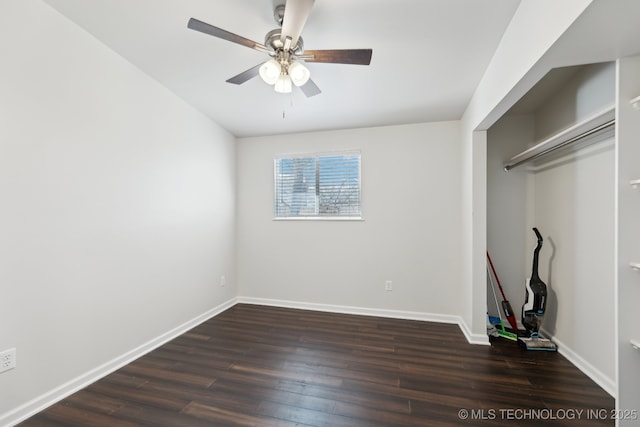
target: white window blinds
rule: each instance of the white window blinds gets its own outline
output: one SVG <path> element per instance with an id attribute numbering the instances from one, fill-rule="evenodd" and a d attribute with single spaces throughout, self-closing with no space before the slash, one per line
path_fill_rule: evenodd
<path id="1" fill-rule="evenodd" d="M 275 218 L 282 218 L 361 217 L 361 157 L 359 152 L 349 152 L 347 153 L 317 154 L 298 156 L 281 157 L 274 160 L 275 183 Z"/>

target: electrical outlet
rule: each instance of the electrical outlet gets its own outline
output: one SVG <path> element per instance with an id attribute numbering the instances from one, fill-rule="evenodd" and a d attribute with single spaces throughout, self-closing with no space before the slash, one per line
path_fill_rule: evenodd
<path id="1" fill-rule="evenodd" d="M 226 285 L 226 280 L 225 276 L 221 276 L 220 281 L 220 285 L 221 287 L 225 287 Z"/>
<path id="2" fill-rule="evenodd" d="M 12 369 L 16 368 L 16 348 L 11 349 L 0 352 L 0 373 Z"/>
<path id="3" fill-rule="evenodd" d="M 392 282 L 391 280 L 387 280 L 385 283 L 385 291 L 392 291 L 393 289 Z"/>

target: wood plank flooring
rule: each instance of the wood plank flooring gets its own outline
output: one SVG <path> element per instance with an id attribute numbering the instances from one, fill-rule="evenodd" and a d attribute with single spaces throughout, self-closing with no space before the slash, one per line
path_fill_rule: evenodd
<path id="1" fill-rule="evenodd" d="M 54 426 L 324 426 L 522 426 L 614 426 L 614 421 L 608 416 L 614 408 L 614 400 L 558 353 L 526 352 L 512 342 L 500 340 L 489 346 L 470 346 L 456 325 L 338 314 L 239 304 L 22 423 L 23 427 Z"/>

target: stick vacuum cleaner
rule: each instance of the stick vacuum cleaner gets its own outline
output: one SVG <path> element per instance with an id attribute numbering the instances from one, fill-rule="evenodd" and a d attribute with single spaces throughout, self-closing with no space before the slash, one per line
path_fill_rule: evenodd
<path id="1" fill-rule="evenodd" d="M 532 272 L 531 278 L 527 279 L 525 286 L 525 302 L 522 307 L 522 322 L 529 336 L 522 337 L 518 338 L 518 343 L 528 350 L 534 350 L 557 351 L 557 346 L 549 340 L 540 336 L 539 332 L 545 312 L 547 300 L 547 286 L 540 278 L 538 274 L 538 263 L 539 253 L 543 243 L 543 239 L 537 228 L 532 228 L 537 237 L 537 245 L 534 251 Z"/>

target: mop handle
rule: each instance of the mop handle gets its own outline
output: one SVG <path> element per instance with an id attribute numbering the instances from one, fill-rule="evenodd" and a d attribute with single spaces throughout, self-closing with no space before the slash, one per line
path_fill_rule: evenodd
<path id="1" fill-rule="evenodd" d="M 492 276 L 491 278 L 491 273 L 487 267 L 487 272 L 492 291 L 496 305 L 496 306 L 500 320 L 502 321 L 502 315 L 500 311 L 500 304 L 499 304 L 495 290 L 495 285 L 494 287 Z"/>
<path id="2" fill-rule="evenodd" d="M 498 277 L 492 261 L 488 252 L 487 250 L 487 257 L 492 271 L 498 285 L 504 301 L 508 300 L 507 299 L 505 295 L 499 279 Z"/>

